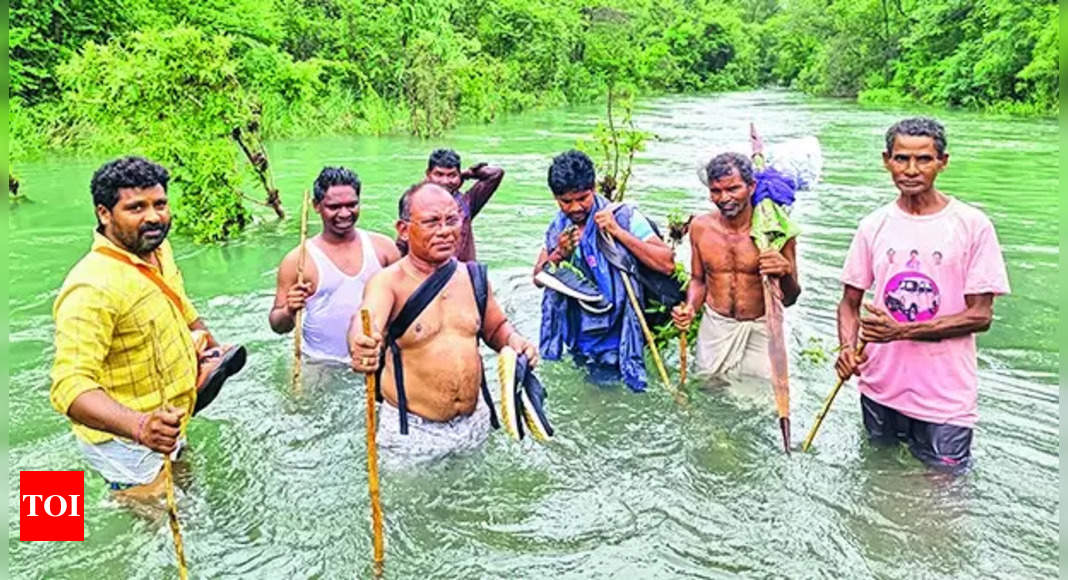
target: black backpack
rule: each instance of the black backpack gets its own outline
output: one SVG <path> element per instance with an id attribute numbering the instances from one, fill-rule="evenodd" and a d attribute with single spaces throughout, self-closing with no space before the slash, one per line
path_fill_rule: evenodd
<path id="1" fill-rule="evenodd" d="M 670 309 L 685 299 L 684 283 L 671 276 L 649 268 L 636 259 L 616 242 L 610 240 L 604 235 L 599 235 L 597 240 L 598 248 L 612 265 L 621 271 L 627 273 L 644 288 L 647 309 L 651 306 L 650 302 L 654 302 L 665 307 L 666 316 L 670 317 Z M 615 211 L 621 226 L 627 229 L 634 210 L 629 205 L 620 205 Z M 656 224 L 650 220 L 650 224 L 657 238 L 664 239 Z M 655 326 L 652 320 L 648 321 Z"/>

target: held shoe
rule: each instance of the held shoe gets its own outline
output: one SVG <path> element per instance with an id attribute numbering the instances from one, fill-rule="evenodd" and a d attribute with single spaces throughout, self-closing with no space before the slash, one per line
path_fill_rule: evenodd
<path id="1" fill-rule="evenodd" d="M 499 353 L 497 363 L 498 378 L 500 387 L 501 422 L 505 431 L 515 439 L 521 440 L 523 436 L 521 403 L 516 386 L 516 369 L 517 355 L 515 350 L 508 346 L 504 346 Z"/>
<path id="2" fill-rule="evenodd" d="M 518 355 L 516 375 L 520 383 L 519 394 L 522 405 L 522 410 L 527 429 L 536 440 L 545 442 L 555 433 L 548 420 L 544 405 L 547 394 L 545 389 L 534 374 L 533 370 L 529 365 L 526 355 Z"/>
<path id="3" fill-rule="evenodd" d="M 535 280 L 546 287 L 578 301 L 582 308 L 594 314 L 601 314 L 611 309 L 611 304 L 605 300 L 594 283 L 589 280 L 579 269 L 565 262 L 559 265 L 546 263 L 541 271 L 535 276 Z"/>

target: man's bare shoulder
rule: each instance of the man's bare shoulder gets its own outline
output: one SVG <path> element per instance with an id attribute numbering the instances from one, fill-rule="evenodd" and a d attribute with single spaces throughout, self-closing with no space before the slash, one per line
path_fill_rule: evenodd
<path id="1" fill-rule="evenodd" d="M 397 261 L 383 268 L 372 275 L 368 282 L 368 287 L 375 286 L 379 287 L 386 286 L 390 286 L 405 275 L 400 266 L 401 261 Z"/>
<path id="2" fill-rule="evenodd" d="M 380 233 L 367 231 L 367 233 L 372 245 L 375 254 L 379 257 L 380 261 L 384 260 L 387 265 L 394 263 L 400 259 L 400 253 L 394 240 Z"/>
<path id="3" fill-rule="evenodd" d="M 299 260 L 300 246 L 298 245 L 287 252 L 280 263 L 280 267 L 291 266 L 295 266 Z"/>
<path id="4" fill-rule="evenodd" d="M 718 221 L 715 215 L 706 213 L 695 217 L 691 223 L 690 228 L 690 233 L 691 237 L 698 237 L 703 234 L 710 231 L 715 231 L 719 229 Z"/>

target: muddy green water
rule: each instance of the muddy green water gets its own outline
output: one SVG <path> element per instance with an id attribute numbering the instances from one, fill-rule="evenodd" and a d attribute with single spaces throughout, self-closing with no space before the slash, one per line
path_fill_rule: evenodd
<path id="1" fill-rule="evenodd" d="M 655 385 L 644 395 L 589 386 L 568 363 L 547 363 L 541 370 L 558 435 L 550 445 L 516 444 L 497 432 L 480 452 L 417 469 L 382 473 L 388 577 L 497 578 L 862 577 L 899 578 L 1051 577 L 1057 573 L 1058 507 L 1057 273 L 1057 125 L 1050 122 L 940 112 L 949 129 L 952 163 L 940 182 L 942 189 L 984 209 L 994 220 L 1008 263 L 1013 295 L 997 300 L 994 328 L 980 338 L 980 421 L 975 440 L 976 469 L 956 481 L 933 477 L 904 451 L 872 449 L 864 440 L 855 388 L 844 388 L 811 454 L 782 455 L 770 393 L 697 392 L 683 411 Z M 303 396 L 290 393 L 291 337 L 274 335 L 266 325 L 277 262 L 297 241 L 297 220 L 278 223 L 261 207 L 259 222 L 230 244 L 197 247 L 177 235 L 173 240 L 191 297 L 218 337 L 247 344 L 250 356 L 246 369 L 193 425 L 180 503 L 189 567 L 196 578 L 366 578 L 371 553 L 363 439 L 363 381 L 342 370 L 310 368 Z M 908 111 L 873 109 L 779 92 L 646 100 L 636 115 L 637 124 L 659 136 L 638 159 L 629 199 L 662 224 L 671 208 L 703 212 L 707 201 L 693 170 L 699 153 L 721 144 L 744 142 L 748 122 L 755 119 L 771 142 L 813 133 L 824 145 L 825 181 L 799 199 L 794 215 L 806 228 L 798 252 L 804 294 L 789 312 L 795 446 L 799 444 L 834 379 L 830 360 L 818 365 L 799 353 L 815 339 L 832 346 L 840 264 L 859 218 L 896 195 L 878 160 L 884 128 Z M 85 469 L 66 422 L 48 404 L 52 301 L 67 271 L 88 248 L 93 220 L 87 181 L 100 160 L 52 158 L 18 167 L 31 202 L 12 209 L 10 220 L 10 551 L 12 576 L 23 578 L 160 578 L 176 576 L 170 533 L 161 512 L 146 518 L 114 504 L 96 476 L 88 476 L 85 543 L 24 543 L 17 540 L 18 471 Z M 359 226 L 389 232 L 399 192 L 420 177 L 428 151 L 441 143 L 455 147 L 469 163 L 490 160 L 508 171 L 503 186 L 475 223 L 480 258 L 488 263 L 499 300 L 524 334 L 538 335 L 540 292 L 529 283 L 529 270 L 554 205 L 544 181 L 549 159 L 592 129 L 600 110 L 590 108 L 527 113 L 488 126 L 464 127 L 433 143 L 404 138 L 326 138 L 272 143 L 270 154 L 290 212 L 324 163 L 354 166 L 366 184 Z"/>

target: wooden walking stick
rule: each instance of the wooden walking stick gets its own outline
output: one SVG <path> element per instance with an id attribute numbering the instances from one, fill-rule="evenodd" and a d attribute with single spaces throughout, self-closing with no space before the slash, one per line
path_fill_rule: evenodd
<path id="1" fill-rule="evenodd" d="M 783 445 L 785 453 L 790 454 L 790 402 L 789 369 L 783 326 L 782 288 L 778 280 L 763 274 L 762 281 L 766 323 L 768 335 L 768 351 L 771 379 Z M 782 246 L 776 247 L 774 239 L 786 232 L 770 230 L 759 235 L 753 234 L 754 242 L 760 252 L 772 250 L 781 250 Z M 759 171 L 764 169 L 763 143 L 753 123 L 750 123 L 750 136 L 753 152 L 754 165 Z M 773 224 L 778 222 L 767 200 L 754 206 L 754 221 L 758 220 L 765 224 Z"/>
<path id="2" fill-rule="evenodd" d="M 304 269 L 306 258 L 306 244 L 309 201 L 309 191 L 305 190 L 302 203 L 300 235 L 300 243 L 298 252 L 297 279 L 297 284 L 304 284 Z M 294 343 L 293 385 L 295 390 L 299 390 L 300 386 L 302 370 L 302 360 L 301 356 L 302 346 L 302 332 L 304 308 L 300 308 L 295 315 Z"/>
<path id="3" fill-rule="evenodd" d="M 839 391 L 848 377 L 840 378 L 826 398 L 821 409 L 816 416 L 814 423 L 802 445 L 802 451 L 807 452 L 816 434 Z M 858 356 L 862 354 L 867 343 L 860 341 L 855 352 Z"/>
<path id="4" fill-rule="evenodd" d="M 681 394 L 672 386 L 660 355 L 659 351 L 632 286 L 631 280 L 626 272 L 619 270 L 629 300 L 638 318 L 644 337 L 650 348 L 658 372 L 666 388 L 677 400 L 681 401 Z"/>
<path id="5" fill-rule="evenodd" d="M 172 533 L 180 580 L 187 580 L 188 574 L 175 496 L 171 454 L 165 452 L 164 457 L 163 473 L 166 496 L 166 502 L 168 510 L 169 523 Z M 164 409 L 167 401 L 163 384 L 159 388 L 161 399 L 160 410 Z"/>
<path id="6" fill-rule="evenodd" d="M 637 316 L 644 338 L 649 346 L 660 377 L 666 388 L 678 402 L 682 402 L 681 393 L 674 388 L 669 379 L 653 335 L 645 318 L 644 313 L 634 291 L 631 280 L 627 272 L 622 268 L 617 268 L 623 282 L 630 303 Z M 614 238 L 606 232 L 602 232 L 611 243 L 615 243 Z"/>
<path id="7" fill-rule="evenodd" d="M 366 430 L 368 485 L 372 512 L 373 554 L 376 569 L 380 574 L 384 561 L 383 514 L 380 499 L 380 495 L 376 441 L 375 411 L 377 378 L 374 372 L 366 373 Z M 371 336 L 371 324 L 370 311 L 364 307 L 360 312 L 364 336 Z"/>
<path id="8" fill-rule="evenodd" d="M 679 339 L 680 343 L 680 389 L 684 389 L 687 377 L 687 363 L 688 347 L 687 343 L 688 329 L 685 331 L 680 331 Z"/>

